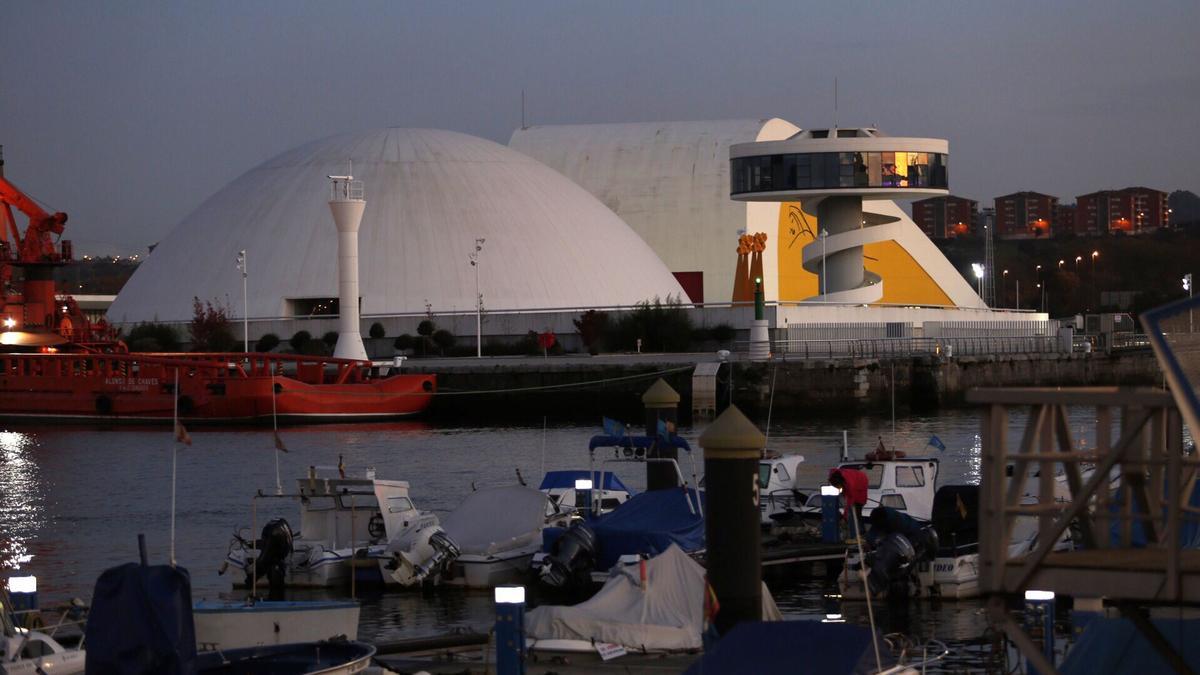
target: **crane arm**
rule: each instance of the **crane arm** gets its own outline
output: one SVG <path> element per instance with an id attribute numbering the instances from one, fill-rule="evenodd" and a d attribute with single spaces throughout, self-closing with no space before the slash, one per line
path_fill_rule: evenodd
<path id="1" fill-rule="evenodd" d="M 29 224 L 23 238 L 18 237 L 15 231 L 12 235 L 17 238 L 18 252 L 18 259 L 23 262 L 33 262 L 45 259 L 52 259 L 56 257 L 55 247 L 51 237 L 52 233 L 62 235 L 68 214 L 60 212 L 49 214 L 18 188 L 0 175 L 0 202 L 16 208 L 28 216 Z"/>

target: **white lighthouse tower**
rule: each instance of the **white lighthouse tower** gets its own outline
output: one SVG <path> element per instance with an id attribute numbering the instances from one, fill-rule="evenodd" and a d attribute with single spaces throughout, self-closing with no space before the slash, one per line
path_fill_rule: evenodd
<path id="1" fill-rule="evenodd" d="M 352 175 L 330 175 L 331 191 L 329 205 L 338 233 L 339 326 L 339 336 L 333 353 L 336 358 L 367 360 L 367 356 L 360 333 L 358 243 L 358 233 L 365 206 L 365 202 L 362 182 L 354 180 Z"/>

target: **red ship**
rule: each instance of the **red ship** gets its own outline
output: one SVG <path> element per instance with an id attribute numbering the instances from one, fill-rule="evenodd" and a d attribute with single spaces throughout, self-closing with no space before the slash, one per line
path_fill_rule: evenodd
<path id="1" fill-rule="evenodd" d="M 177 409 L 180 419 L 238 422 L 277 419 L 284 421 L 345 421 L 392 418 L 420 413 L 428 407 L 436 390 L 435 374 L 402 374 L 366 361 L 317 356 L 250 353 L 131 353 L 103 319 L 93 325 L 71 297 L 56 293 L 53 270 L 72 261 L 71 241 L 53 239 L 64 232 L 66 213 L 48 213 L 3 176 L 3 158 L 0 154 L 0 284 L 3 288 L 1 344 L 11 353 L 0 353 L 0 417 L 127 421 L 171 421 Z M 22 236 L 11 209 L 16 208 L 30 219 Z"/>

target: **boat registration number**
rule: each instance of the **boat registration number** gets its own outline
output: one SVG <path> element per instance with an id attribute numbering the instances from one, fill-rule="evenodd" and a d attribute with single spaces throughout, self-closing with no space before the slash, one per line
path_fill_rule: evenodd
<path id="1" fill-rule="evenodd" d="M 933 572 L 952 572 L 955 566 L 952 562 L 950 563 L 935 563 L 933 566 Z"/>

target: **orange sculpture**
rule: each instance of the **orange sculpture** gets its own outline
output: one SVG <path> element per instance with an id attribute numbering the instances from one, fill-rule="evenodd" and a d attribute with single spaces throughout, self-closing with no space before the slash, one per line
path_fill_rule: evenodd
<path id="1" fill-rule="evenodd" d="M 754 302 L 755 279 L 761 279 L 763 275 L 762 253 L 765 249 L 767 234 L 760 232 L 753 235 L 744 234 L 739 236 L 737 249 L 738 259 L 735 275 L 732 302 Z"/>

